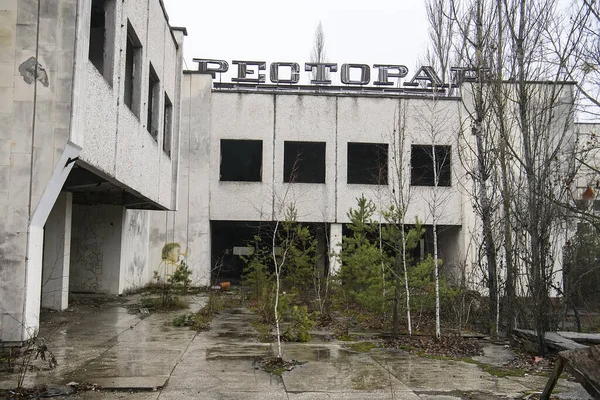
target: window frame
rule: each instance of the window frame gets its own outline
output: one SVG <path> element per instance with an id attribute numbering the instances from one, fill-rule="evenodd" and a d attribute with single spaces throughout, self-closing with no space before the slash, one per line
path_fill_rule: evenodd
<path id="1" fill-rule="evenodd" d="M 146 124 L 146 128 L 155 141 L 158 141 L 159 134 L 160 108 L 160 80 L 151 62 L 149 62 L 148 85 L 148 97 L 146 107 L 147 113 Z"/>
<path id="2" fill-rule="evenodd" d="M 90 25 L 88 41 L 88 59 L 94 67 L 111 87 L 113 86 L 114 71 L 115 37 L 115 0 L 92 0 L 90 8 Z M 97 49 L 96 44 L 102 43 L 102 49 Z M 102 21 L 98 19 L 100 14 L 102 14 Z M 97 12 L 101 6 L 103 12 Z"/>
<path id="3" fill-rule="evenodd" d="M 129 20 L 127 20 L 126 50 L 125 61 L 124 88 L 123 101 L 136 117 L 140 119 L 141 99 L 142 52 L 142 45 L 134 29 Z"/>
<path id="4" fill-rule="evenodd" d="M 171 157 L 172 149 L 172 135 L 173 123 L 172 125 L 173 117 L 173 105 L 167 93 L 164 91 L 163 122 L 163 140 L 162 147 L 164 152 L 167 156 Z"/>

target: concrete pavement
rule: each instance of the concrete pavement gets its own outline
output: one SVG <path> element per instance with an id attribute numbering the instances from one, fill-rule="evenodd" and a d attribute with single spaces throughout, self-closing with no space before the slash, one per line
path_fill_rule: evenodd
<path id="1" fill-rule="evenodd" d="M 367 352 L 355 352 L 348 349 L 347 342 L 314 340 L 309 343 L 284 343 L 284 358 L 306 362 L 279 376 L 264 372 L 258 364 L 261 359 L 273 354 L 272 344 L 257 342 L 258 334 L 252 326 L 254 315 L 245 308 L 233 308 L 222 311 L 214 318 L 209 331 L 197 334 L 189 329 L 172 327 L 174 313 L 151 314 L 145 318 L 135 309 L 130 308 L 136 299 L 126 299 L 97 307 L 83 305 L 73 313 L 56 313 L 40 332 L 56 356 L 59 366 L 47 372 L 37 359 L 34 365 L 42 366 L 42 370 L 28 373 L 25 381 L 28 386 L 52 384 L 64 385 L 70 382 L 98 384 L 103 391 L 83 391 L 57 398 L 68 399 L 119 399 L 142 400 L 228 399 L 293 400 L 316 399 L 381 399 L 436 400 L 525 398 L 529 393 L 543 390 L 546 378 L 537 376 L 513 377 L 498 377 L 485 372 L 476 364 L 458 361 L 423 358 L 401 351 L 375 348 Z M 575 382 L 560 380 L 556 391 L 561 399 L 588 399 L 586 392 Z M 15 375 L 0 374 L 0 388 L 14 387 Z M 206 295 L 189 298 L 195 311 L 207 302 Z"/>

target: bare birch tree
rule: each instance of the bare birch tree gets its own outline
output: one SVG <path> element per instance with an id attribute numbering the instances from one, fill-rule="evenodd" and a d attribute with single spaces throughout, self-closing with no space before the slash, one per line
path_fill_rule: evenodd
<path id="1" fill-rule="evenodd" d="M 412 334 L 412 327 L 410 293 L 407 260 L 407 241 L 405 229 L 406 223 L 406 215 L 410 201 L 410 176 L 407 172 L 405 155 L 409 154 L 406 145 L 407 103 L 407 99 L 399 99 L 397 110 L 394 120 L 394 128 L 390 139 L 392 159 L 392 169 L 391 182 L 392 188 L 391 199 L 396 213 L 392 212 L 387 222 L 393 224 L 398 224 L 397 228 L 400 232 L 400 249 L 396 248 L 395 250 L 397 254 L 396 260 L 395 277 L 396 283 L 394 286 L 395 291 L 394 296 L 393 330 L 396 335 L 399 330 L 399 292 L 402 279 L 400 275 L 402 272 L 406 303 L 407 329 L 410 337 Z M 402 264 L 400 269 L 398 264 Z"/>
<path id="2" fill-rule="evenodd" d="M 411 175 L 411 185 L 429 186 L 431 188 L 423 191 L 423 201 L 426 205 L 431 225 L 433 240 L 433 259 L 434 267 L 436 315 L 436 337 L 441 338 L 440 270 L 441 266 L 439 247 L 440 220 L 443 215 L 448 215 L 448 202 L 451 195 L 449 188 L 451 184 L 451 156 L 452 152 L 451 139 L 443 137 L 452 129 L 450 113 L 454 111 L 448 103 L 444 104 L 435 88 L 430 98 L 415 108 L 416 122 L 419 129 L 422 133 L 421 139 L 423 143 L 421 147 L 426 154 L 424 158 L 423 172 L 427 174 L 421 183 L 414 182 Z M 411 154 L 411 162 L 415 156 Z M 413 172 L 417 166 L 413 164 Z"/>

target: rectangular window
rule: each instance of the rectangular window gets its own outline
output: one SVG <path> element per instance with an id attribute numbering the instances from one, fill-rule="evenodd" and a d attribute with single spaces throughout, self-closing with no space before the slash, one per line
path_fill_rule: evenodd
<path id="1" fill-rule="evenodd" d="M 348 143 L 347 152 L 347 184 L 364 184 L 387 185 L 388 181 L 388 145 L 375 143 Z"/>
<path id="2" fill-rule="evenodd" d="M 88 57 L 91 62 L 112 87 L 113 70 L 114 38 L 114 0 L 92 0 L 90 20 L 89 45 Z"/>
<path id="3" fill-rule="evenodd" d="M 235 181 L 258 182 L 262 180 L 262 140 L 238 140 L 220 139 L 221 148 L 220 181 Z"/>
<path id="4" fill-rule="evenodd" d="M 147 107 L 147 130 L 156 141 L 158 138 L 159 113 L 158 109 L 159 105 L 160 90 L 160 82 L 156 73 L 151 63 L 149 65 L 148 96 Z"/>
<path id="5" fill-rule="evenodd" d="M 284 146 L 284 182 L 303 183 L 325 183 L 325 156 L 326 142 L 311 142 L 285 141 Z"/>
<path id="6" fill-rule="evenodd" d="M 124 102 L 135 115 L 139 118 L 140 108 L 141 67 L 141 52 L 142 48 L 141 43 L 129 21 L 128 20 L 127 29 L 126 58 L 124 84 Z"/>
<path id="7" fill-rule="evenodd" d="M 169 156 L 171 156 L 172 142 L 172 120 L 173 106 L 167 94 L 165 92 L 164 97 L 164 102 L 163 139 L 163 149 L 165 153 Z"/>
<path id="8" fill-rule="evenodd" d="M 412 145 L 411 152 L 411 185 L 415 186 L 451 186 L 451 146 Z M 437 185 L 434 180 L 437 174 Z M 435 168 L 434 165 L 434 153 L 435 155 Z M 431 150 L 435 149 L 435 153 Z"/>

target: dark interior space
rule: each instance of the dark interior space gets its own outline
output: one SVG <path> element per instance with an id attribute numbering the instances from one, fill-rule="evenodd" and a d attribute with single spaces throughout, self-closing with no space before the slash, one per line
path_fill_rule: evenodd
<path id="1" fill-rule="evenodd" d="M 89 59 L 102 75 L 104 71 L 105 32 L 106 30 L 105 5 L 105 0 L 92 0 L 91 13 L 90 30 Z"/>
<path id="2" fill-rule="evenodd" d="M 347 184 L 364 184 L 387 185 L 388 181 L 388 145 L 376 143 L 348 143 L 347 154 Z"/>
<path id="3" fill-rule="evenodd" d="M 247 221 L 210 221 L 211 235 L 211 284 L 214 284 L 225 281 L 229 281 L 233 284 L 240 284 L 242 280 L 243 271 L 245 263 L 239 253 L 241 248 L 251 245 L 255 235 L 262 236 L 270 234 L 272 228 L 271 224 L 263 222 Z"/>
<path id="4" fill-rule="evenodd" d="M 233 181 L 260 182 L 262 179 L 262 156 L 263 144 L 261 140 L 237 140 L 221 139 L 220 144 L 221 148 L 220 181 Z"/>
<path id="5" fill-rule="evenodd" d="M 250 255 L 249 249 L 253 246 L 255 236 L 260 236 L 265 243 L 270 243 L 275 224 L 271 222 L 243 221 L 211 221 L 211 284 L 217 284 L 221 282 L 228 281 L 235 285 L 242 283 L 243 273 L 245 262 L 242 257 Z M 327 239 L 328 225 L 324 223 L 307 223 L 312 235 L 317 241 L 317 251 L 321 256 L 317 261 L 317 266 L 323 275 L 327 273 L 329 264 Z"/>
<path id="6" fill-rule="evenodd" d="M 451 147 L 435 145 L 435 163 L 436 167 L 434 171 L 432 145 L 412 145 L 411 152 L 411 185 L 416 186 L 435 186 L 434 176 L 434 172 L 437 171 L 438 181 L 438 186 L 451 186 Z"/>
<path id="7" fill-rule="evenodd" d="M 284 182 L 289 183 L 325 183 L 325 156 L 326 142 L 311 142 L 285 141 L 284 146 Z"/>
<path id="8" fill-rule="evenodd" d="M 410 253 L 410 257 L 414 260 L 420 260 L 424 258 L 429 254 L 433 254 L 433 231 L 431 225 L 425 225 L 423 236 L 417 245 Z M 376 222 L 373 222 L 376 226 L 372 233 L 367 234 L 367 238 L 378 245 L 379 241 L 379 230 Z M 353 233 L 348 224 L 343 224 L 342 229 L 342 233 L 343 237 L 351 237 Z M 456 227 L 438 225 L 438 244 L 441 235 L 448 229 L 453 229 Z M 406 233 L 414 226 L 406 223 L 405 227 Z M 387 248 L 387 247 L 384 242 L 384 247 Z M 440 258 L 443 256 L 439 253 Z M 386 224 L 382 224 L 384 227 Z"/>

